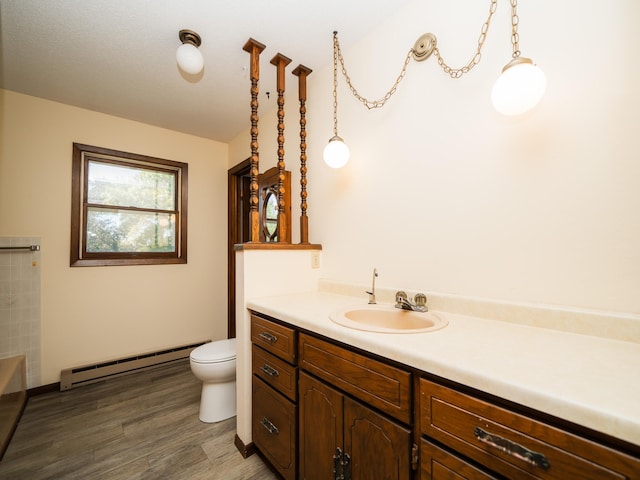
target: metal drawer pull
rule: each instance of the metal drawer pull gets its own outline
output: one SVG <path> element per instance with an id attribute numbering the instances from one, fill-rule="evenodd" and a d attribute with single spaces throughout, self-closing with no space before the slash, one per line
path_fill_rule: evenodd
<path id="1" fill-rule="evenodd" d="M 511 456 L 524 461 L 533 466 L 546 470 L 550 468 L 550 463 L 545 455 L 528 449 L 516 443 L 497 435 L 491 434 L 478 427 L 474 427 L 474 434 L 477 440 L 495 448 Z"/>
<path id="2" fill-rule="evenodd" d="M 270 421 L 265 417 L 263 417 L 260 423 L 270 434 L 276 434 L 276 436 L 279 432 L 278 428 Z"/>
<path id="3" fill-rule="evenodd" d="M 275 343 L 277 341 L 277 337 L 267 332 L 262 332 L 258 334 L 261 338 L 271 343 Z"/>
<path id="4" fill-rule="evenodd" d="M 279 375 L 279 371 L 267 364 L 263 364 L 260 368 L 260 370 L 264 372 L 266 374 L 273 377 L 278 377 Z"/>

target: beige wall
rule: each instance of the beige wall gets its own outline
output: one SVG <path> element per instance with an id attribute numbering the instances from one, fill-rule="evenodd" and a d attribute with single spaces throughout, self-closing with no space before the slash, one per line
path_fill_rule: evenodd
<path id="1" fill-rule="evenodd" d="M 331 170 L 322 163 L 322 151 L 332 133 L 332 68 L 315 66 L 309 78 L 308 125 L 310 239 L 323 245 L 323 278 L 367 284 L 374 266 L 379 269 L 379 286 L 457 294 L 518 302 L 640 313 L 640 196 L 639 189 L 640 64 L 634 61 L 640 34 L 633 21 L 640 18 L 640 3 L 634 0 L 618 0 L 609 3 L 543 0 L 519 3 L 521 51 L 544 69 L 549 83 L 546 96 L 536 110 L 516 119 L 499 116 L 490 105 L 491 86 L 511 56 L 509 2 L 499 2 L 479 66 L 458 81 L 444 74 L 433 57 L 422 63 L 413 62 L 394 96 L 382 110 L 367 110 L 349 93 L 343 78 L 339 78 L 339 132 L 351 148 L 351 161 L 343 170 Z M 471 58 L 490 2 L 419 1 L 410 4 L 343 52 L 349 74 L 361 95 L 380 99 L 398 76 L 405 54 L 421 34 L 430 31 L 436 34 L 440 51 L 448 63 L 459 68 Z M 296 101 L 295 76 L 287 75 L 287 166 L 296 169 Z M 260 134 L 261 160 L 269 161 L 276 136 L 271 112 L 261 111 Z M 249 147 L 246 133 L 231 143 L 232 151 Z M 331 34 L 327 32 L 327 62 L 331 62 Z M 265 65 L 260 71 L 271 75 L 274 67 Z M 262 56 L 272 58 L 269 44 Z M 306 60 L 294 58 L 291 66 Z"/>
<path id="2" fill-rule="evenodd" d="M 208 339 L 226 338 L 226 194 L 227 145 L 0 89 L 0 235 L 42 236 L 42 384 L 58 382 L 60 369 Z M 188 265 L 69 268 L 71 157 L 73 141 L 189 163 Z"/>

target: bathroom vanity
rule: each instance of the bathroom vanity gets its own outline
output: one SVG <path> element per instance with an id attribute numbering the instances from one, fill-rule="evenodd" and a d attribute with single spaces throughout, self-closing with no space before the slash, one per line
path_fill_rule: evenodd
<path id="1" fill-rule="evenodd" d="M 564 376 L 569 372 L 591 367 L 590 355 L 598 356 L 612 348 L 620 352 L 622 360 L 640 361 L 639 346 L 576 335 L 447 314 L 450 323 L 445 329 L 423 334 L 379 334 L 345 328 L 328 320 L 328 312 L 358 300 L 336 295 L 313 293 L 260 299 L 250 302 L 253 363 L 253 443 L 284 479 L 445 479 L 454 478 L 481 479 L 635 479 L 640 478 L 640 418 L 622 423 L 620 417 L 637 413 L 635 386 L 625 383 L 625 369 L 600 380 L 608 392 L 589 382 L 603 371 L 585 372 L 582 378 Z M 568 367 L 548 365 L 559 355 L 567 361 L 584 363 Z M 632 399 L 602 400 L 624 392 Z M 515 349 L 520 355 L 503 357 Z M 638 377 L 632 373 L 628 381 Z"/>

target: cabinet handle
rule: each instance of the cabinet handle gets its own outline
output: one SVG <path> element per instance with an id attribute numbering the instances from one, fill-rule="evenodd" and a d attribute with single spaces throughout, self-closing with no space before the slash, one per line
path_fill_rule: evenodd
<path id="1" fill-rule="evenodd" d="M 261 332 L 260 334 L 259 332 L 259 337 L 271 343 L 275 343 L 277 341 L 277 337 L 267 332 Z"/>
<path id="2" fill-rule="evenodd" d="M 333 475 L 333 480 L 351 480 L 350 456 L 346 453 L 341 450 L 340 447 L 336 447 L 336 452 L 333 457 L 334 464 Z"/>
<path id="3" fill-rule="evenodd" d="M 265 417 L 263 417 L 260 423 L 270 434 L 275 434 L 276 436 L 279 432 L 278 428 L 270 421 Z"/>
<path id="4" fill-rule="evenodd" d="M 419 448 L 417 444 L 413 443 L 411 451 L 411 466 L 413 471 L 417 471 L 419 466 Z"/>
<path id="5" fill-rule="evenodd" d="M 278 377 L 279 375 L 279 371 L 267 364 L 263 364 L 260 368 L 260 370 L 264 372 L 266 374 L 272 377 Z"/>
<path id="6" fill-rule="evenodd" d="M 546 470 L 550 468 L 550 463 L 545 455 L 528 449 L 527 448 L 512 441 L 497 435 L 488 433 L 479 427 L 474 427 L 474 434 L 477 440 L 501 451 L 515 458 L 522 460 L 530 465 Z"/>

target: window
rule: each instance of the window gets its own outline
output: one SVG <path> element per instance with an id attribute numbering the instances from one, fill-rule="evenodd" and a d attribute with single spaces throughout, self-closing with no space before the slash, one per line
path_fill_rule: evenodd
<path id="1" fill-rule="evenodd" d="M 188 164 L 75 143 L 73 147 L 72 182 L 72 204 L 70 266 L 164 264 L 187 263 L 187 182 Z"/>

